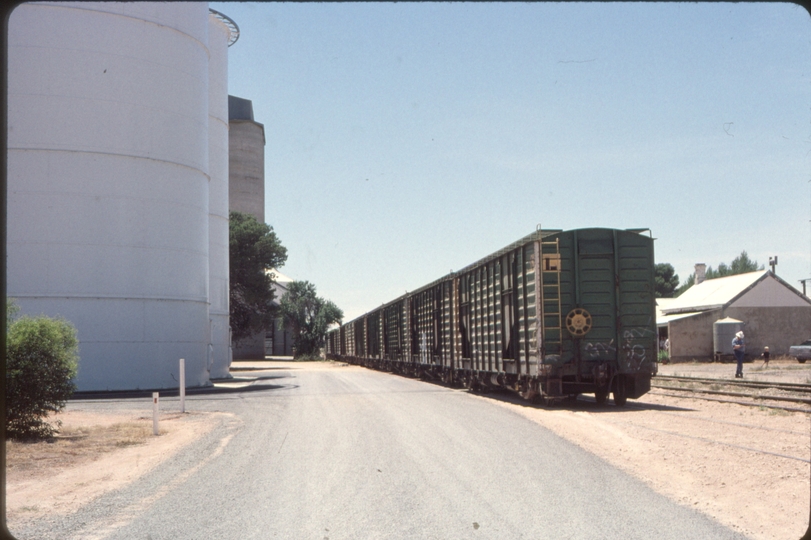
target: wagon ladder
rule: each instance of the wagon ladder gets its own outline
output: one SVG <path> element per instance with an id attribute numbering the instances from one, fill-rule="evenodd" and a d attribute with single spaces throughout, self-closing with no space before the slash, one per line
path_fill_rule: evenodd
<path id="1" fill-rule="evenodd" d="M 562 315 L 560 287 L 561 260 L 560 253 L 559 238 L 555 238 L 554 241 L 541 242 L 541 268 L 540 291 L 540 318 L 542 340 L 541 359 L 548 354 L 560 354 L 562 350 Z"/>

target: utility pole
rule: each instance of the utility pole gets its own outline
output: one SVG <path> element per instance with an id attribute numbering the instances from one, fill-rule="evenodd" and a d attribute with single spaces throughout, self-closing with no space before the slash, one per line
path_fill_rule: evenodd
<path id="1" fill-rule="evenodd" d="M 811 278 L 809 278 L 805 279 L 799 280 L 800 283 L 802 283 L 803 289 L 803 295 L 806 296 L 806 282 L 811 281 Z"/>
<path id="2" fill-rule="evenodd" d="M 775 256 L 769 258 L 769 264 L 771 267 L 771 271 L 773 275 L 775 272 L 775 267 L 778 263 L 778 258 L 779 257 Z"/>

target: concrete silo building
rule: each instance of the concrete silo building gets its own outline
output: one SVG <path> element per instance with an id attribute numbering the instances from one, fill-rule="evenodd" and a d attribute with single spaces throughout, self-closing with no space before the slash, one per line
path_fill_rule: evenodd
<path id="1" fill-rule="evenodd" d="M 264 152 L 265 142 L 264 126 L 254 120 L 252 103 L 250 100 L 228 95 L 229 137 L 229 204 L 230 210 L 252 215 L 261 223 L 265 223 L 264 170 Z M 265 356 L 264 335 L 257 334 L 234 344 L 233 357 L 237 359 L 259 359 Z"/>
<path id="2" fill-rule="evenodd" d="M 265 135 L 263 124 L 254 121 L 252 101 L 234 96 L 228 96 L 228 120 L 230 125 L 229 142 L 229 209 L 252 215 L 261 223 L 265 223 L 264 160 Z"/>
<path id="3" fill-rule="evenodd" d="M 255 122 L 251 100 L 228 95 L 229 135 L 229 204 L 231 210 L 253 215 L 260 223 L 265 223 L 265 185 L 264 162 L 265 134 L 263 124 Z M 288 356 L 292 354 L 292 337 L 289 329 L 279 317 L 273 326 L 234 345 L 233 350 L 233 357 L 237 359 L 260 359 L 267 355 Z M 276 271 L 276 282 L 274 286 L 276 304 L 286 291 L 286 285 L 293 280 Z"/>
<path id="4" fill-rule="evenodd" d="M 65 317 L 78 328 L 80 363 L 76 383 L 80 390 L 177 388 L 179 358 L 185 358 L 187 386 L 209 385 L 210 377 L 228 374 L 228 329 L 227 190 L 227 45 L 234 40 L 235 25 L 210 13 L 206 3 L 128 3 L 46 2 L 20 5 L 10 14 L 8 58 L 8 293 L 26 313 Z"/>

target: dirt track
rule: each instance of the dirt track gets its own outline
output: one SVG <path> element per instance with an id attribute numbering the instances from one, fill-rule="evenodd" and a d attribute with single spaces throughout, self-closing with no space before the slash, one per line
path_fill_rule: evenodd
<path id="1" fill-rule="evenodd" d="M 499 406 L 512 409 L 646 482 L 651 487 L 686 506 L 694 507 L 732 528 L 756 539 L 800 538 L 809 525 L 809 459 L 811 455 L 811 422 L 809 413 L 793 413 L 679 397 L 664 396 L 655 390 L 621 409 L 610 403 L 599 408 L 588 396 L 575 403 L 548 408 L 512 403 L 497 396 L 477 396 Z M 98 495 L 134 479 L 212 427 L 219 420 L 209 415 L 167 415 L 159 437 L 142 436 L 143 443 L 133 442 L 95 454 L 70 452 L 69 440 L 42 448 L 51 453 L 59 447 L 65 451 L 47 467 L 25 465 L 43 462 L 41 456 L 21 456 L 13 443 L 9 443 L 9 463 L 22 459 L 9 468 L 7 478 L 7 514 L 11 531 L 16 523 L 45 514 L 69 512 Z M 91 414 L 74 405 L 63 418 L 66 432 L 125 423 L 152 426 L 149 414 L 129 415 Z M 768 370 L 757 370 L 757 364 L 747 364 L 744 370 L 748 379 L 811 382 L 811 365 L 774 361 Z M 735 367 L 729 364 L 678 364 L 659 367 L 662 374 L 728 377 Z M 363 369 L 326 363 L 295 364 L 296 369 Z M 250 372 L 239 372 L 239 376 L 249 378 Z"/>
<path id="2" fill-rule="evenodd" d="M 681 397 L 664 396 L 662 391 L 655 390 L 638 400 L 630 400 L 626 409 L 615 408 L 610 402 L 604 408 L 584 403 L 556 410 L 517 407 L 521 413 L 642 480 L 659 492 L 687 506 L 693 507 L 713 517 L 722 523 L 755 539 L 799 539 L 809 526 L 810 500 L 811 416 L 807 413 L 796 413 Z M 800 366 L 795 362 L 774 362 L 766 371 L 752 369 L 757 365 L 745 364 L 746 379 L 806 383 L 811 375 L 811 367 Z M 730 364 L 678 364 L 660 367 L 660 373 L 712 377 L 729 377 L 735 368 Z"/>

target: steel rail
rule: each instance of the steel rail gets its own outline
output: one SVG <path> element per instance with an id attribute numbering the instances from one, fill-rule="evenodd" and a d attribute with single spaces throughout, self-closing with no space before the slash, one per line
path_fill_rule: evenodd
<path id="1" fill-rule="evenodd" d="M 783 401 L 785 402 L 800 403 L 811 405 L 811 398 L 790 397 L 780 396 L 763 396 L 752 394 L 747 394 L 736 392 L 728 392 L 712 390 L 708 390 L 689 388 L 685 388 L 663 385 L 658 385 L 652 384 L 651 387 L 656 388 L 682 392 L 703 393 L 705 394 L 747 398 L 758 400 Z"/>
<path id="2" fill-rule="evenodd" d="M 765 381 L 746 381 L 730 379 L 697 378 L 684 376 L 656 375 L 653 380 L 668 380 L 684 382 L 689 382 L 705 384 L 713 384 L 754 388 L 771 388 L 783 390 L 807 393 L 811 393 L 811 384 L 797 383 L 785 383 Z"/>

